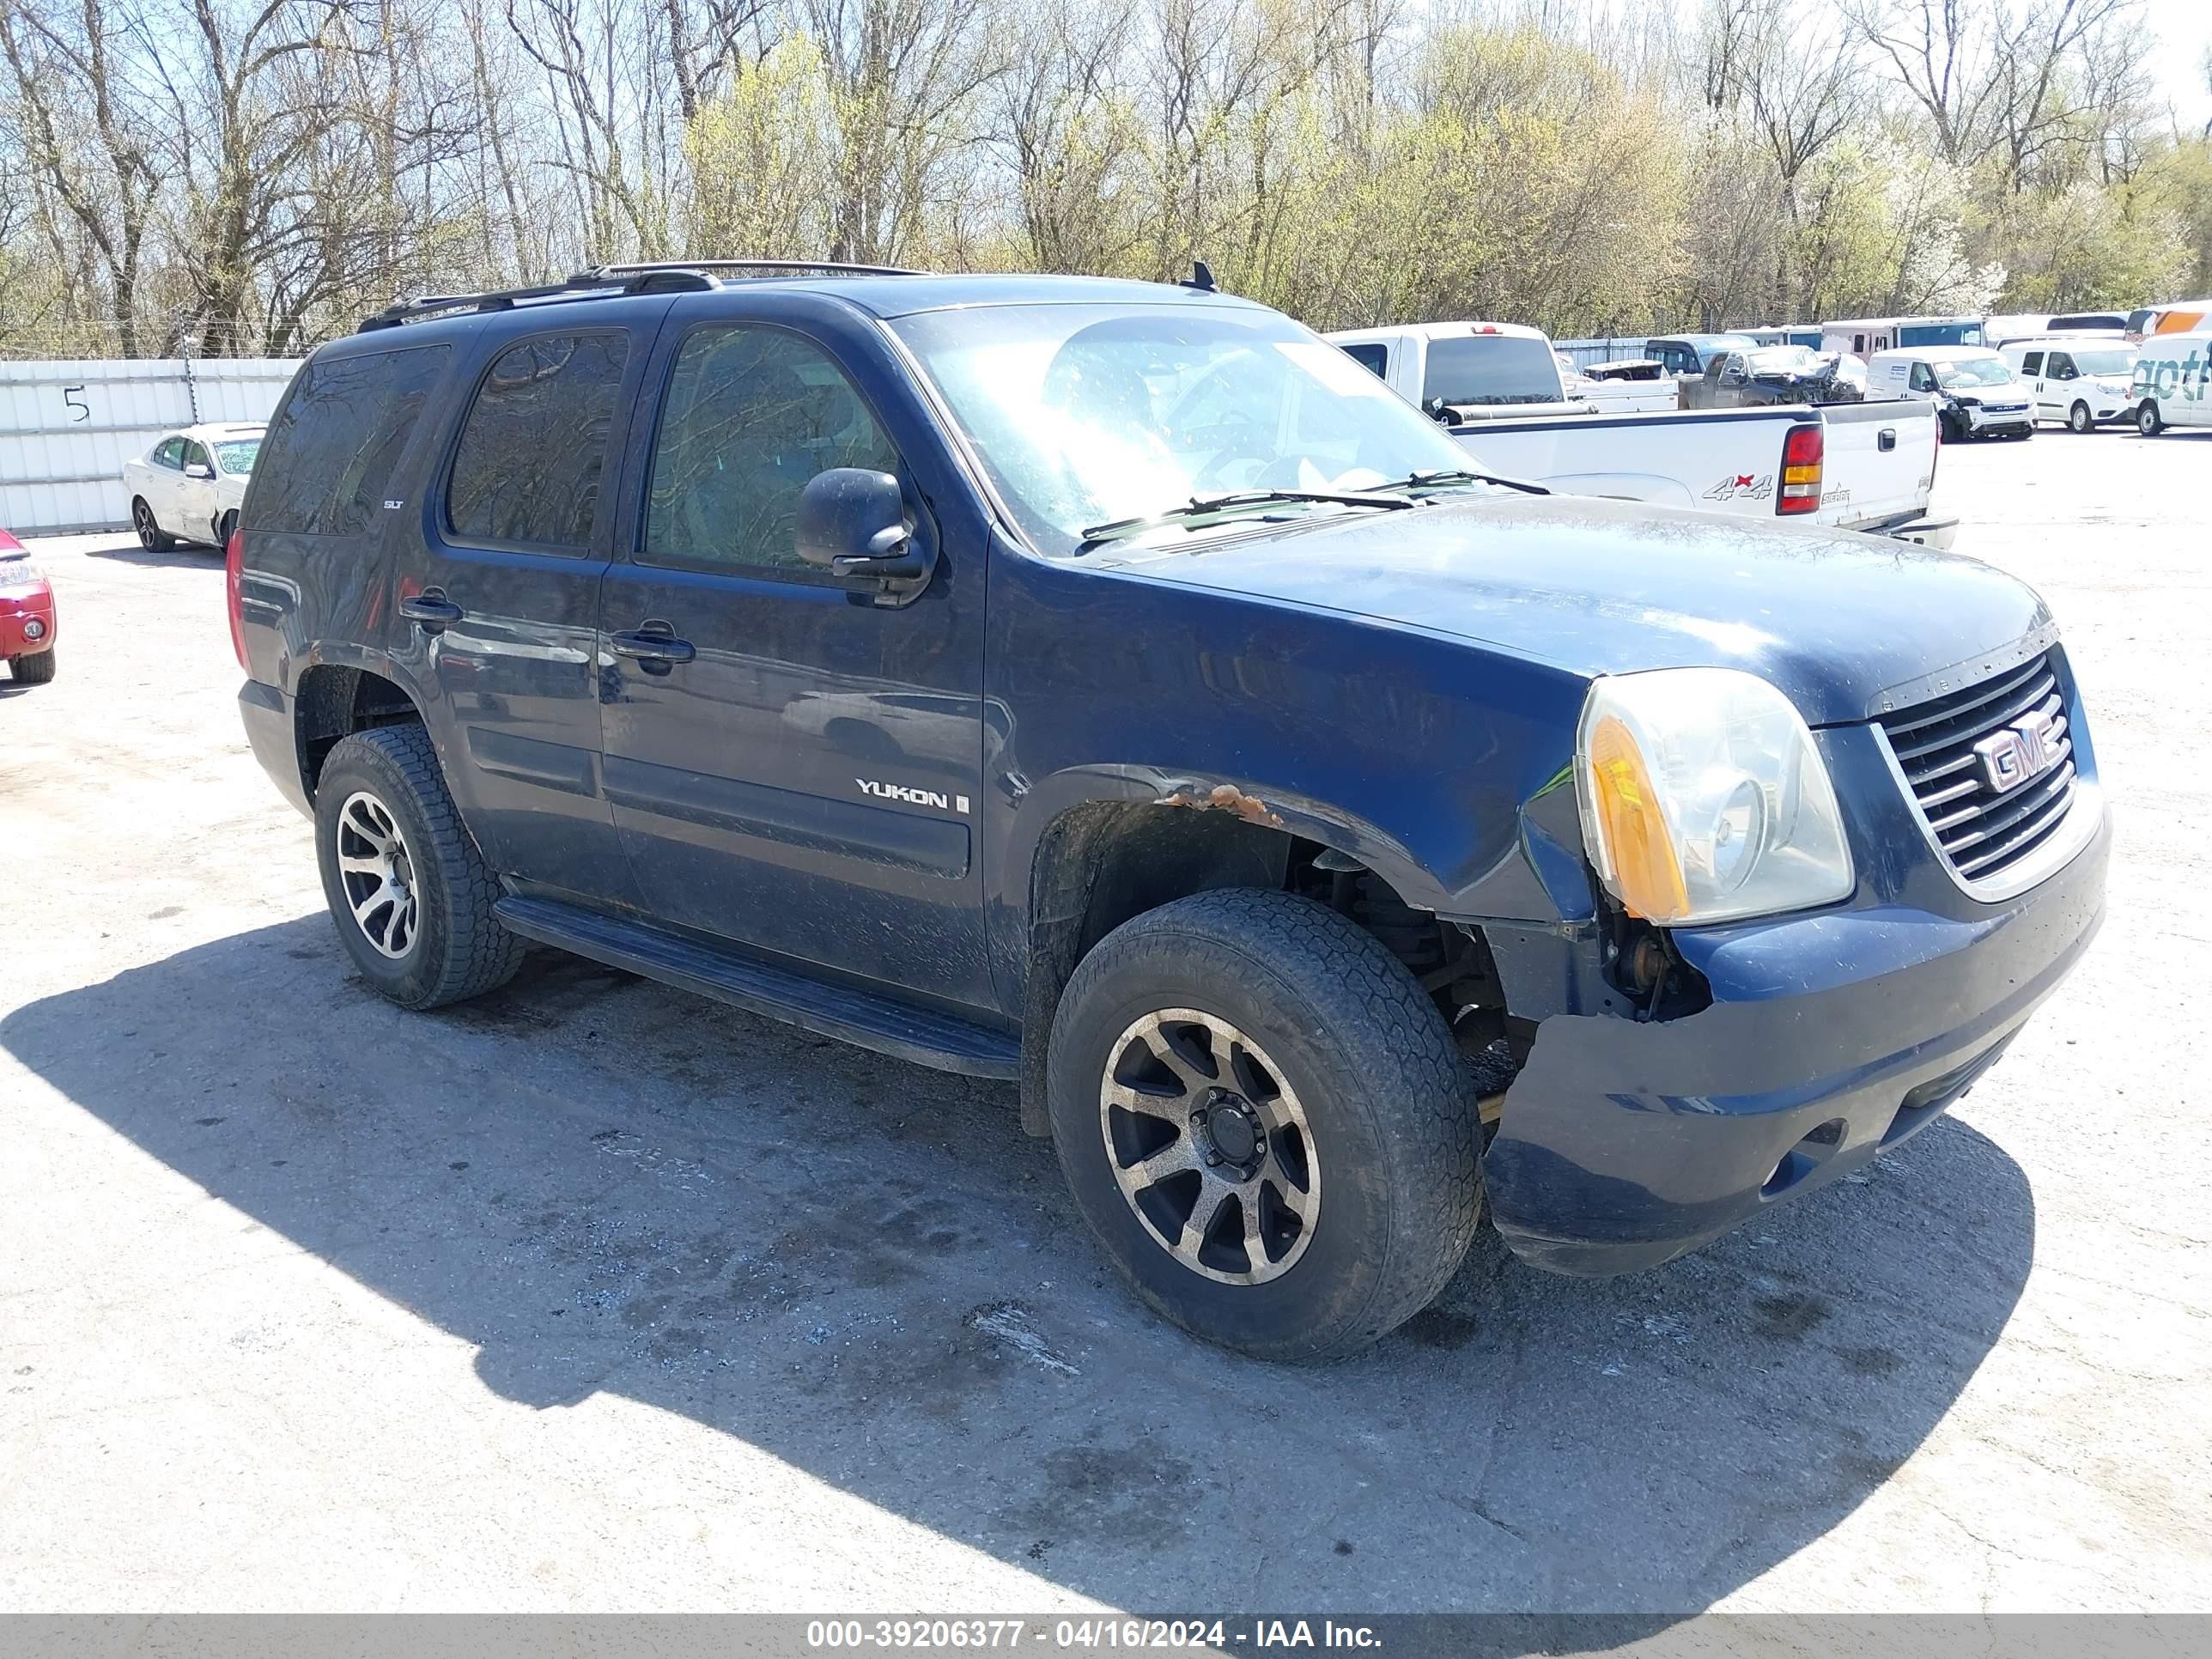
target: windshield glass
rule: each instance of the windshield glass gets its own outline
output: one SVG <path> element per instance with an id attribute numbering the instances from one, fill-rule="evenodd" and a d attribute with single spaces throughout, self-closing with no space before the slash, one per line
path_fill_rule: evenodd
<path id="1" fill-rule="evenodd" d="M 1563 394 L 1559 366 L 1545 341 L 1513 336 L 1492 335 L 1431 339 L 1428 343 L 1423 387 L 1423 404 L 1487 404 L 1559 401 Z"/>
<path id="2" fill-rule="evenodd" d="M 926 312 L 890 320 L 946 403 L 1008 507 L 1041 550 L 1062 555 L 1079 547 L 1085 527 L 1170 511 L 1203 496 L 1252 489 L 1358 490 L 1417 473 L 1468 468 L 1471 459 L 1450 437 L 1348 356 L 1279 314 L 1259 309 L 1172 305 L 1057 305 L 973 307 Z"/>
<path id="3" fill-rule="evenodd" d="M 2070 348 L 2070 353 L 2078 371 L 2083 374 L 2125 378 L 2131 374 L 2137 355 L 2134 350 L 2115 348 L 2086 349 Z"/>
<path id="4" fill-rule="evenodd" d="M 1999 359 L 1990 358 L 1939 362 L 1934 365 L 1939 385 L 1946 389 L 1955 389 L 1998 386 L 2011 383 L 2014 378 L 2011 370 Z"/>
<path id="5" fill-rule="evenodd" d="M 213 446 L 222 470 L 225 474 L 241 475 L 251 474 L 261 442 L 259 437 L 220 442 Z"/>
<path id="6" fill-rule="evenodd" d="M 1938 345 L 1981 345 L 1985 343 L 1981 324 L 1973 322 L 1954 322 L 1937 324 L 1902 325 L 1899 329 L 1899 344 L 1905 347 Z"/>

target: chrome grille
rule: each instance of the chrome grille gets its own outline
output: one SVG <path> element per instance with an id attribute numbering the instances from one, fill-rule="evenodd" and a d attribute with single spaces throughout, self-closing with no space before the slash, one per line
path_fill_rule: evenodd
<path id="1" fill-rule="evenodd" d="M 1880 723 L 1929 829 L 1957 875 L 1970 881 L 1990 879 L 2030 854 L 2061 826 L 2075 793 L 2075 769 L 2057 666 L 2048 654 L 1966 690 L 1883 718 Z M 2049 720 L 2045 734 L 2048 759 L 2027 781 L 2000 792 L 1991 786 L 1976 745 L 2037 714 Z"/>

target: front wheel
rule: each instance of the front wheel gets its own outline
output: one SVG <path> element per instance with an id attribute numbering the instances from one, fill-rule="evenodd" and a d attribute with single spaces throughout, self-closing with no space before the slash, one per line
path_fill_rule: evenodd
<path id="1" fill-rule="evenodd" d="M 2156 437 L 2164 430 L 2165 424 L 2156 403 L 2147 399 L 2139 408 L 2136 414 L 2136 424 L 2139 433 L 2145 437 Z"/>
<path id="2" fill-rule="evenodd" d="M 493 908 L 501 890 L 451 800 L 429 735 L 417 724 L 375 728 L 342 738 L 324 763 L 315 793 L 315 842 L 325 896 L 341 940 L 368 983 L 389 1000 L 410 1009 L 428 1008 L 484 994 L 509 980 L 521 962 L 525 945 L 498 921 Z"/>
<path id="3" fill-rule="evenodd" d="M 235 509 L 227 510 L 220 515 L 215 526 L 216 538 L 215 544 L 218 550 L 227 551 L 230 538 L 236 529 L 239 515 Z"/>
<path id="4" fill-rule="evenodd" d="M 175 548 L 176 538 L 161 530 L 149 504 L 142 497 L 133 499 L 131 508 L 133 527 L 143 548 L 149 551 L 167 551 Z"/>
<path id="5" fill-rule="evenodd" d="M 1481 1208 L 1476 1112 L 1471 1080 L 1444 1020 L 1402 964 L 1376 939 L 1327 907 L 1282 893 L 1232 889 L 1194 896 L 1140 915 L 1112 932 L 1080 963 L 1062 999 L 1049 1042 L 1048 1094 L 1055 1146 L 1078 1208 L 1117 1267 L 1151 1307 L 1198 1336 L 1265 1359 L 1309 1362 L 1337 1358 L 1366 1346 L 1426 1305 L 1452 1277 L 1470 1243 Z"/>
<path id="6" fill-rule="evenodd" d="M 1963 425 L 1957 417 L 1947 411 L 1939 416 L 1940 434 L 1943 441 L 1952 443 L 1962 442 L 1967 434 Z"/>
<path id="7" fill-rule="evenodd" d="M 7 659 L 14 681 L 24 684 L 40 684 L 52 683 L 57 673 L 56 648 L 51 647 L 42 652 Z"/>
<path id="8" fill-rule="evenodd" d="M 2091 432 L 2094 423 L 2092 411 L 2085 403 L 2076 402 L 2069 409 L 2067 423 L 2069 430 L 2078 434 Z"/>

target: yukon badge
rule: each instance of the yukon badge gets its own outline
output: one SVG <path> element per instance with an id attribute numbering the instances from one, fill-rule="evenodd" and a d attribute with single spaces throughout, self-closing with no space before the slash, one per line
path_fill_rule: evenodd
<path id="1" fill-rule="evenodd" d="M 969 798 L 963 794 L 949 796 L 944 793 L 861 778 L 854 780 L 863 793 L 872 797 L 966 814 L 970 811 Z"/>

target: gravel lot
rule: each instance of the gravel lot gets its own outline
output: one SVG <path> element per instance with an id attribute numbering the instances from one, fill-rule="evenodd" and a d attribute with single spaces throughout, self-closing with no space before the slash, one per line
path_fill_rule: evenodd
<path id="1" fill-rule="evenodd" d="M 0 832 L 14 900 L 0 992 L 0 1609 L 362 1609 L 1206 1610 L 2184 1610 L 2212 1607 L 2212 1213 L 2203 1175 L 2212 789 L 2180 764 L 2212 728 L 2204 507 L 2212 437 L 2044 433 L 2032 442 L 1947 450 L 1937 493 L 1971 551 L 2036 583 L 2065 624 L 2120 823 L 2108 924 L 2087 963 L 1955 1114 L 1878 1165 L 1665 1270 L 1604 1283 L 1534 1274 L 1486 1240 L 1440 1304 L 1369 1356 L 1324 1372 L 1273 1370 L 1210 1350 L 1152 1321 L 1101 1271 L 1043 1146 L 1018 1133 L 1011 1089 L 902 1066 L 557 956 L 482 1004 L 423 1017 L 393 1011 L 353 979 L 322 907 L 307 833 L 244 749 L 215 555 L 146 555 L 119 536 L 47 540 L 65 654 L 55 685 L 0 688 Z"/>

